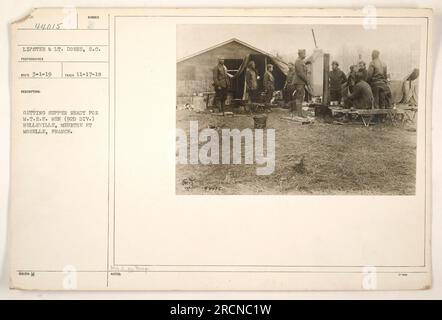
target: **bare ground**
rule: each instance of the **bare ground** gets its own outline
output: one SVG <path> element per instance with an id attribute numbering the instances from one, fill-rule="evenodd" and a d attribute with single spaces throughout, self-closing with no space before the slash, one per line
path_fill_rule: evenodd
<path id="1" fill-rule="evenodd" d="M 267 127 L 276 129 L 276 166 L 273 174 L 259 177 L 256 173 L 256 165 L 189 165 L 176 164 L 176 194 L 339 194 L 410 195 L 415 194 L 416 150 L 416 138 L 415 125 L 397 126 L 378 124 L 367 128 L 358 123 L 342 125 L 319 123 L 304 125 L 280 119 L 288 114 L 286 110 L 276 109 L 268 114 Z M 189 120 L 198 120 L 200 130 L 209 127 L 240 129 L 253 128 L 253 120 L 251 116 L 220 117 L 209 113 L 198 113 L 190 111 L 177 111 L 177 127 L 189 132 Z"/>

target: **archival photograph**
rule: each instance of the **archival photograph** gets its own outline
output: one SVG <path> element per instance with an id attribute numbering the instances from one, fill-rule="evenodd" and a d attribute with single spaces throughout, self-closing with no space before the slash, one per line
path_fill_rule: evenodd
<path id="1" fill-rule="evenodd" d="M 416 187 L 416 140 L 419 105 L 418 92 L 421 33 L 418 27 L 411 25 L 380 25 L 371 29 L 362 25 L 228 24 L 179 24 L 176 31 L 176 194 L 185 195 L 414 195 Z"/>

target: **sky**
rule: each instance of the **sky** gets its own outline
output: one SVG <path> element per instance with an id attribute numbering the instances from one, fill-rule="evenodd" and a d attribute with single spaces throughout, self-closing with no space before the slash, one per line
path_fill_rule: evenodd
<path id="1" fill-rule="evenodd" d="M 211 24 L 189 25 L 182 24 L 177 26 L 177 60 L 223 42 L 232 38 L 236 38 L 269 53 L 281 55 L 287 62 L 295 61 L 298 48 L 303 48 L 307 50 L 307 55 L 313 51 L 315 47 L 312 35 L 312 27 L 317 41 L 317 46 L 325 52 L 330 53 L 332 58 L 347 53 L 345 51 L 363 53 L 363 60 L 370 61 L 370 52 L 374 49 L 379 49 L 387 61 L 398 59 L 412 60 L 409 65 L 416 64 L 419 60 L 419 43 L 420 31 L 418 26 L 406 25 L 380 25 L 374 30 L 365 30 L 362 25 L 313 25 L 315 26 L 280 24 L 270 24 L 252 25 L 248 24 L 224 25 Z M 413 50 L 413 58 L 411 52 Z"/>

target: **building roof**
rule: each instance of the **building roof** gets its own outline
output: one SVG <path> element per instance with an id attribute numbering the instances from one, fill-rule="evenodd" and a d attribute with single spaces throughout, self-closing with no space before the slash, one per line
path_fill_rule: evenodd
<path id="1" fill-rule="evenodd" d="M 216 45 L 200 51 L 188 56 L 178 59 L 177 62 L 181 62 L 189 59 L 202 54 L 209 51 L 228 44 L 235 42 L 239 44 L 249 48 L 260 53 L 268 56 L 275 60 L 280 64 L 287 65 L 287 63 L 280 58 L 273 55 L 253 46 L 240 40 L 236 38 L 232 38 L 228 40 L 223 42 Z"/>

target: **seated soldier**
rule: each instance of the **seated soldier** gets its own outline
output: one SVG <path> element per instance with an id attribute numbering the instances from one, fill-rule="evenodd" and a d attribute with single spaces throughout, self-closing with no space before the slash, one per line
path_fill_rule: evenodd
<path id="1" fill-rule="evenodd" d="M 345 99 L 345 103 L 346 107 L 350 108 L 361 109 L 374 109 L 374 100 L 372 91 L 370 86 L 367 82 L 363 80 L 363 74 L 357 72 L 355 76 L 355 84 L 353 88 L 353 92 Z"/>

